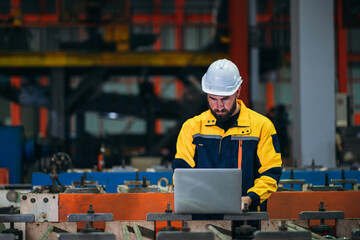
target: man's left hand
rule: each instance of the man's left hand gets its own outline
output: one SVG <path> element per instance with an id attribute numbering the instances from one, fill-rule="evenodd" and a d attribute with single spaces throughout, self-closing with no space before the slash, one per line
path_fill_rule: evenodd
<path id="1" fill-rule="evenodd" d="M 252 201 L 250 197 L 249 196 L 246 196 L 242 197 L 242 210 L 244 210 L 245 204 L 247 204 L 247 208 L 251 207 L 250 206 Z"/>

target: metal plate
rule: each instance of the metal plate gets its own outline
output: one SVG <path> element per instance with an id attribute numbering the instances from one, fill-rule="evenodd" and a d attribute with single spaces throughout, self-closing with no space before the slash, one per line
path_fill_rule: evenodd
<path id="1" fill-rule="evenodd" d="M 96 213 L 94 214 L 69 214 L 68 217 L 68 222 L 89 222 L 106 221 L 113 221 L 113 214 L 111 213 Z"/>
<path id="2" fill-rule="evenodd" d="M 0 240 L 15 240 L 16 239 L 15 236 L 16 235 L 10 234 L 0 234 Z"/>
<path id="3" fill-rule="evenodd" d="M 35 216 L 32 214 L 0 214 L 0 222 L 34 222 L 35 220 Z"/>
<path id="4" fill-rule="evenodd" d="M 63 193 L 100 193 L 100 190 L 98 188 L 94 187 L 88 187 L 84 188 L 66 188 L 65 192 Z"/>
<path id="5" fill-rule="evenodd" d="M 257 240 L 270 240 L 287 239 L 292 239 L 311 240 L 311 232 L 309 231 L 263 231 L 258 231 L 254 233 L 254 239 Z"/>
<path id="6" fill-rule="evenodd" d="M 248 213 L 234 214 L 225 214 L 224 216 L 224 220 L 260 220 L 265 220 L 269 219 L 269 216 L 267 212 L 246 212 Z"/>
<path id="7" fill-rule="evenodd" d="M 166 213 L 148 213 L 146 216 L 146 220 L 149 221 L 185 221 L 192 220 L 192 215 L 190 214 L 184 214 Z"/>
<path id="8" fill-rule="evenodd" d="M 304 220 L 317 219 L 344 219 L 345 217 L 345 216 L 344 212 L 340 211 L 326 211 L 322 212 L 318 211 L 304 211 L 299 213 L 299 218 Z"/>
<path id="9" fill-rule="evenodd" d="M 213 233 L 211 232 L 159 232 L 157 235 L 157 239 L 160 240 L 214 240 L 215 238 Z"/>
<path id="10" fill-rule="evenodd" d="M 62 233 L 64 234 L 59 234 L 58 237 L 59 240 L 115 240 L 115 235 L 111 233 Z"/>
<path id="11" fill-rule="evenodd" d="M 58 214 L 59 210 L 58 205 L 59 194 L 22 194 L 20 197 L 20 214 L 35 214 L 35 222 L 58 222 Z"/>

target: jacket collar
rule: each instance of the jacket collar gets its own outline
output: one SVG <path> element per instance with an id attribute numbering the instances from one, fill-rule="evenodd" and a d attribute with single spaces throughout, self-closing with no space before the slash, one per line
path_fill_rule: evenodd
<path id="1" fill-rule="evenodd" d="M 250 121 L 248 111 L 249 113 L 249 110 L 242 101 L 238 99 L 237 102 L 240 106 L 240 112 L 238 120 L 238 126 L 241 127 L 249 127 L 250 125 Z"/>

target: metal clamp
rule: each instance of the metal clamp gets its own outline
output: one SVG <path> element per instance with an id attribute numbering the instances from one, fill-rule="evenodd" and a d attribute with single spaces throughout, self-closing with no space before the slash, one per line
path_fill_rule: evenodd
<path id="1" fill-rule="evenodd" d="M 35 222 L 35 216 L 32 214 L 0 214 L 0 222 Z"/>
<path id="2" fill-rule="evenodd" d="M 166 213 L 148 213 L 146 216 L 146 220 L 149 221 L 187 221 L 192 220 L 192 215 L 190 214 L 184 214 Z"/>
<path id="3" fill-rule="evenodd" d="M 269 218 L 269 216 L 267 212 L 243 212 L 245 213 L 233 214 L 225 214 L 224 216 L 224 220 L 238 220 L 242 221 L 249 220 L 268 220 Z"/>

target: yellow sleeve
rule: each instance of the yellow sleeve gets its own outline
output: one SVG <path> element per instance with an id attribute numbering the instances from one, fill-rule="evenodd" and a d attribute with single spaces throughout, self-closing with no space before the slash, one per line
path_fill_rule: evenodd
<path id="1" fill-rule="evenodd" d="M 277 189 L 277 184 L 280 178 L 281 174 L 281 168 L 282 162 L 281 157 L 280 148 L 277 136 L 276 131 L 272 123 L 268 119 L 262 127 L 260 138 L 257 151 L 257 155 L 259 159 L 261 166 L 258 171 L 261 176 L 254 181 L 254 186 L 248 190 L 248 195 L 253 197 L 257 195 L 259 199 L 259 203 L 261 203 L 270 197 L 271 193 L 275 192 Z"/>
<path id="2" fill-rule="evenodd" d="M 178 136 L 176 147 L 177 153 L 176 151 L 175 159 L 182 159 L 188 163 L 191 167 L 194 167 L 195 165 L 194 157 L 195 153 L 195 146 L 193 143 L 193 134 L 194 130 L 192 125 L 194 125 L 195 124 L 191 124 L 192 119 L 188 119 L 183 125 Z"/>

